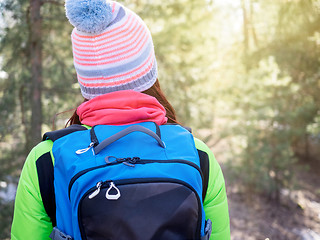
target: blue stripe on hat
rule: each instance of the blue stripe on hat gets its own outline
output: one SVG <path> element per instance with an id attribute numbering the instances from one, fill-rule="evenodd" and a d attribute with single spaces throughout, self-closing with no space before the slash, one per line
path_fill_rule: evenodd
<path id="1" fill-rule="evenodd" d="M 86 87 L 80 84 L 81 91 L 83 96 L 88 99 L 92 99 L 96 96 L 112 92 L 124 90 L 133 90 L 141 92 L 142 91 L 149 89 L 155 82 L 157 78 L 157 65 L 156 60 L 148 73 L 141 77 L 135 80 L 121 85 L 104 87 Z"/>
<path id="2" fill-rule="evenodd" d="M 148 58 L 151 51 L 153 51 L 153 47 L 151 42 L 150 40 L 147 46 L 140 56 L 132 61 L 125 64 L 122 64 L 116 67 L 102 69 L 92 70 L 86 70 L 75 67 L 76 70 L 78 74 L 84 77 L 95 77 L 106 76 L 110 76 L 123 73 L 128 72 L 128 69 L 133 69 L 138 67 Z M 103 65 L 100 66 L 103 67 Z"/>
<path id="3" fill-rule="evenodd" d="M 118 22 L 122 20 L 125 15 L 125 11 L 124 11 L 123 7 L 120 7 L 118 11 L 117 15 L 114 20 L 112 20 L 110 24 L 109 23 L 108 27 L 112 25 L 117 23 Z"/>

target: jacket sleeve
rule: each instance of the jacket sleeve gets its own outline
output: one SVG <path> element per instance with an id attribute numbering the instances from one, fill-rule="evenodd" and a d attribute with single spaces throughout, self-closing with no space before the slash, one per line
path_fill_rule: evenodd
<path id="1" fill-rule="evenodd" d="M 230 240 L 230 228 L 228 206 L 225 185 L 223 174 L 220 166 L 216 160 L 212 152 L 208 147 L 208 146 L 198 139 L 195 139 L 196 148 L 207 153 L 209 157 L 209 176 L 208 187 L 206 196 L 204 200 L 204 210 L 206 215 L 206 219 L 210 219 L 212 222 L 212 233 L 210 239 L 213 240 Z"/>
<path id="2" fill-rule="evenodd" d="M 36 164 L 37 159 L 42 155 L 50 151 L 52 147 L 52 141 L 48 140 L 39 144 L 31 151 L 26 160 L 21 173 L 17 190 L 15 201 L 14 216 L 11 231 L 11 239 L 16 240 L 43 240 L 50 239 L 49 236 L 52 230 L 52 223 L 44 208 L 41 197 L 39 186 Z"/>

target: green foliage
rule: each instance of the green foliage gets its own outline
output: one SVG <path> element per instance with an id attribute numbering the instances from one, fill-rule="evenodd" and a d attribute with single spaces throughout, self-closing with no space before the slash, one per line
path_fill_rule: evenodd
<path id="1" fill-rule="evenodd" d="M 280 70 L 275 62 L 274 58 L 270 57 L 269 59 L 260 62 L 259 67 L 249 72 L 246 80 L 246 84 L 242 86 L 237 86 L 238 92 L 240 89 L 241 93 L 235 101 L 235 108 L 239 109 L 233 116 L 236 122 L 233 132 L 240 144 L 234 146 L 239 148 L 238 161 L 234 161 L 234 165 L 237 175 L 243 182 L 244 189 L 251 191 L 256 191 L 277 198 L 282 187 L 292 187 L 292 183 L 293 172 L 291 170 L 296 160 L 292 148 L 292 143 L 296 136 L 301 134 L 298 130 L 293 131 L 291 124 L 295 122 L 300 113 L 299 106 L 288 104 L 298 92 L 298 90 L 291 81 L 289 76 L 280 76 Z"/>
<path id="2" fill-rule="evenodd" d="M 3 33 L 0 39 L 0 49 L 2 61 L 2 70 L 7 74 L 0 78 L 0 94 L 1 98 L 0 105 L 0 119 L 2 127 L 0 129 L 0 135 L 2 139 L 9 133 L 17 129 L 21 130 L 20 125 L 21 123 L 19 113 L 22 108 L 18 109 L 19 103 L 24 93 L 28 88 L 28 79 L 30 79 L 30 75 L 28 69 L 29 65 L 27 58 L 29 53 L 27 47 L 28 35 L 25 30 L 27 26 L 25 17 L 26 11 L 26 6 L 25 2 L 19 1 L 6 1 L 2 3 L 2 8 L 13 14 L 10 15 L 5 11 L 2 12 L 2 19 L 12 22 L 8 23 L 6 28 L 3 29 Z M 25 107 L 28 102 L 23 101 Z"/>
<path id="3" fill-rule="evenodd" d="M 261 192 L 277 199 L 281 188 L 293 186 L 294 173 L 293 168 L 298 156 L 303 157 L 299 151 L 298 146 L 310 140 L 310 133 L 319 138 L 318 132 L 320 107 L 319 94 L 319 57 L 320 53 L 319 38 L 319 30 L 320 16 L 315 7 L 316 1 L 255 1 L 256 10 L 249 21 L 253 30 L 257 29 L 249 40 L 256 43 L 243 48 L 242 63 L 234 68 L 240 73 L 224 96 L 230 107 L 234 112 L 228 116 L 235 127 L 231 135 L 240 142 L 236 156 L 237 160 L 232 164 L 244 183 L 244 187 L 248 190 Z M 268 31 L 257 28 L 263 23 Z M 270 15 L 275 18 L 269 19 Z"/>

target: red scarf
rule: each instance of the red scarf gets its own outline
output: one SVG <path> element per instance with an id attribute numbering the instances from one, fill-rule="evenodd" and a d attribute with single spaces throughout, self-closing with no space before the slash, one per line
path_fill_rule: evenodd
<path id="1" fill-rule="evenodd" d="M 166 110 L 154 97 L 138 92 L 131 90 L 124 90 L 101 95 L 81 104 L 77 110 L 81 123 L 89 126 L 100 125 L 118 125 L 131 124 L 151 121 L 161 125 L 167 123 Z"/>

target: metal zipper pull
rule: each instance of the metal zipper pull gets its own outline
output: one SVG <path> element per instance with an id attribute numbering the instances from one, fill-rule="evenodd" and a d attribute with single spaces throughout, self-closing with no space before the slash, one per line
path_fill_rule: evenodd
<path id="1" fill-rule="evenodd" d="M 81 154 L 85 153 L 86 152 L 94 146 L 94 142 L 91 142 L 89 146 L 88 147 L 84 149 L 80 149 L 76 151 L 76 154 L 80 155 Z"/>
<path id="2" fill-rule="evenodd" d="M 106 192 L 106 198 L 109 200 L 116 200 L 120 198 L 121 194 L 120 195 L 120 190 L 117 188 L 113 182 L 110 182 L 110 186 L 108 190 Z M 109 194 L 109 193 L 113 188 L 115 189 L 117 193 L 115 194 Z"/>
<path id="3" fill-rule="evenodd" d="M 99 194 L 102 184 L 102 181 L 101 181 L 97 183 L 96 186 L 97 189 L 89 195 L 89 199 L 91 199 L 95 197 Z"/>

